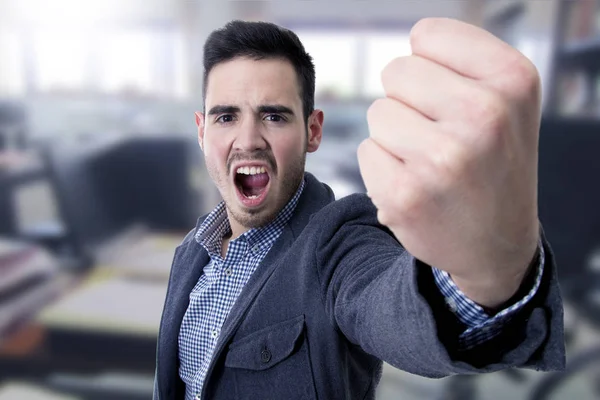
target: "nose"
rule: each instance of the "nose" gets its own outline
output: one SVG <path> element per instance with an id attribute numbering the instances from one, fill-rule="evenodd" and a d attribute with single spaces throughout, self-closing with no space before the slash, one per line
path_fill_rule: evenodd
<path id="1" fill-rule="evenodd" d="M 268 145 L 265 139 L 260 125 L 252 119 L 248 119 L 241 124 L 234 143 L 234 149 L 243 152 L 251 152 L 257 150 L 262 150 L 267 149 Z"/>

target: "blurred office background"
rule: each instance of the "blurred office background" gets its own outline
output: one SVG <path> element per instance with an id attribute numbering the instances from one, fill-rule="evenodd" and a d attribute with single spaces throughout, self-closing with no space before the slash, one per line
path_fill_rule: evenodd
<path id="1" fill-rule="evenodd" d="M 197 144 L 193 112 L 202 108 L 202 46 L 209 33 L 232 19 L 270 20 L 295 30 L 314 58 L 317 72 L 317 106 L 326 112 L 322 149 L 308 157 L 307 169 L 332 186 L 338 197 L 363 190 L 355 154 L 356 145 L 368 135 L 365 112 L 372 100 L 383 94 L 378 73 L 395 56 L 410 54 L 408 37 L 411 26 L 421 17 L 436 16 L 452 17 L 483 26 L 522 51 L 536 64 L 542 77 L 544 114 L 540 145 L 540 214 L 547 234 L 555 248 L 566 307 L 569 373 L 547 375 L 532 371 L 511 371 L 476 377 L 455 377 L 438 380 L 423 379 L 385 367 L 378 399 L 599 399 L 600 395 L 600 193 L 600 91 L 600 0 L 347 0 L 343 1 L 91 0 L 0 0 L 0 399 L 147 399 L 151 397 L 158 327 L 173 250 L 199 217 L 220 200 L 203 167 Z"/>

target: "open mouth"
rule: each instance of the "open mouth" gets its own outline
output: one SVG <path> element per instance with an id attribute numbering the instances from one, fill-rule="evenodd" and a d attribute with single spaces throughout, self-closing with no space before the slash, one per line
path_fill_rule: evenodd
<path id="1" fill-rule="evenodd" d="M 244 205 L 249 207 L 253 207 L 261 204 L 268 192 L 270 178 L 264 166 L 245 166 L 237 168 L 234 178 L 235 185 L 237 189 L 238 196 Z"/>

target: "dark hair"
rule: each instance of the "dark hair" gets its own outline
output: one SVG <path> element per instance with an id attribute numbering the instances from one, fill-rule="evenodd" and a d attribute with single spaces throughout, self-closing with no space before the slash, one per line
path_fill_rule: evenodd
<path id="1" fill-rule="evenodd" d="M 228 23 L 223 28 L 213 31 L 208 38 L 204 46 L 204 63 L 203 98 L 205 102 L 209 73 L 215 65 L 240 57 L 247 57 L 258 60 L 272 58 L 281 58 L 289 61 L 295 69 L 300 89 L 300 95 L 302 99 L 305 122 L 314 109 L 315 77 L 314 65 L 311 57 L 305 50 L 297 35 L 291 31 L 274 24 L 265 22 L 251 22 L 236 20 Z"/>

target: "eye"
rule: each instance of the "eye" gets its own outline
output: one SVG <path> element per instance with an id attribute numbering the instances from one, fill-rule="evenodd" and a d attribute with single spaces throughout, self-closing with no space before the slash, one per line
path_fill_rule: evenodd
<path id="1" fill-rule="evenodd" d="M 224 114 L 220 116 L 216 119 L 217 124 L 218 123 L 222 123 L 221 124 L 232 122 L 233 122 L 234 118 L 234 116 L 230 114 Z"/>
<path id="2" fill-rule="evenodd" d="M 284 122 L 285 120 L 286 119 L 282 116 L 278 114 L 268 114 L 264 119 L 270 122 Z"/>

